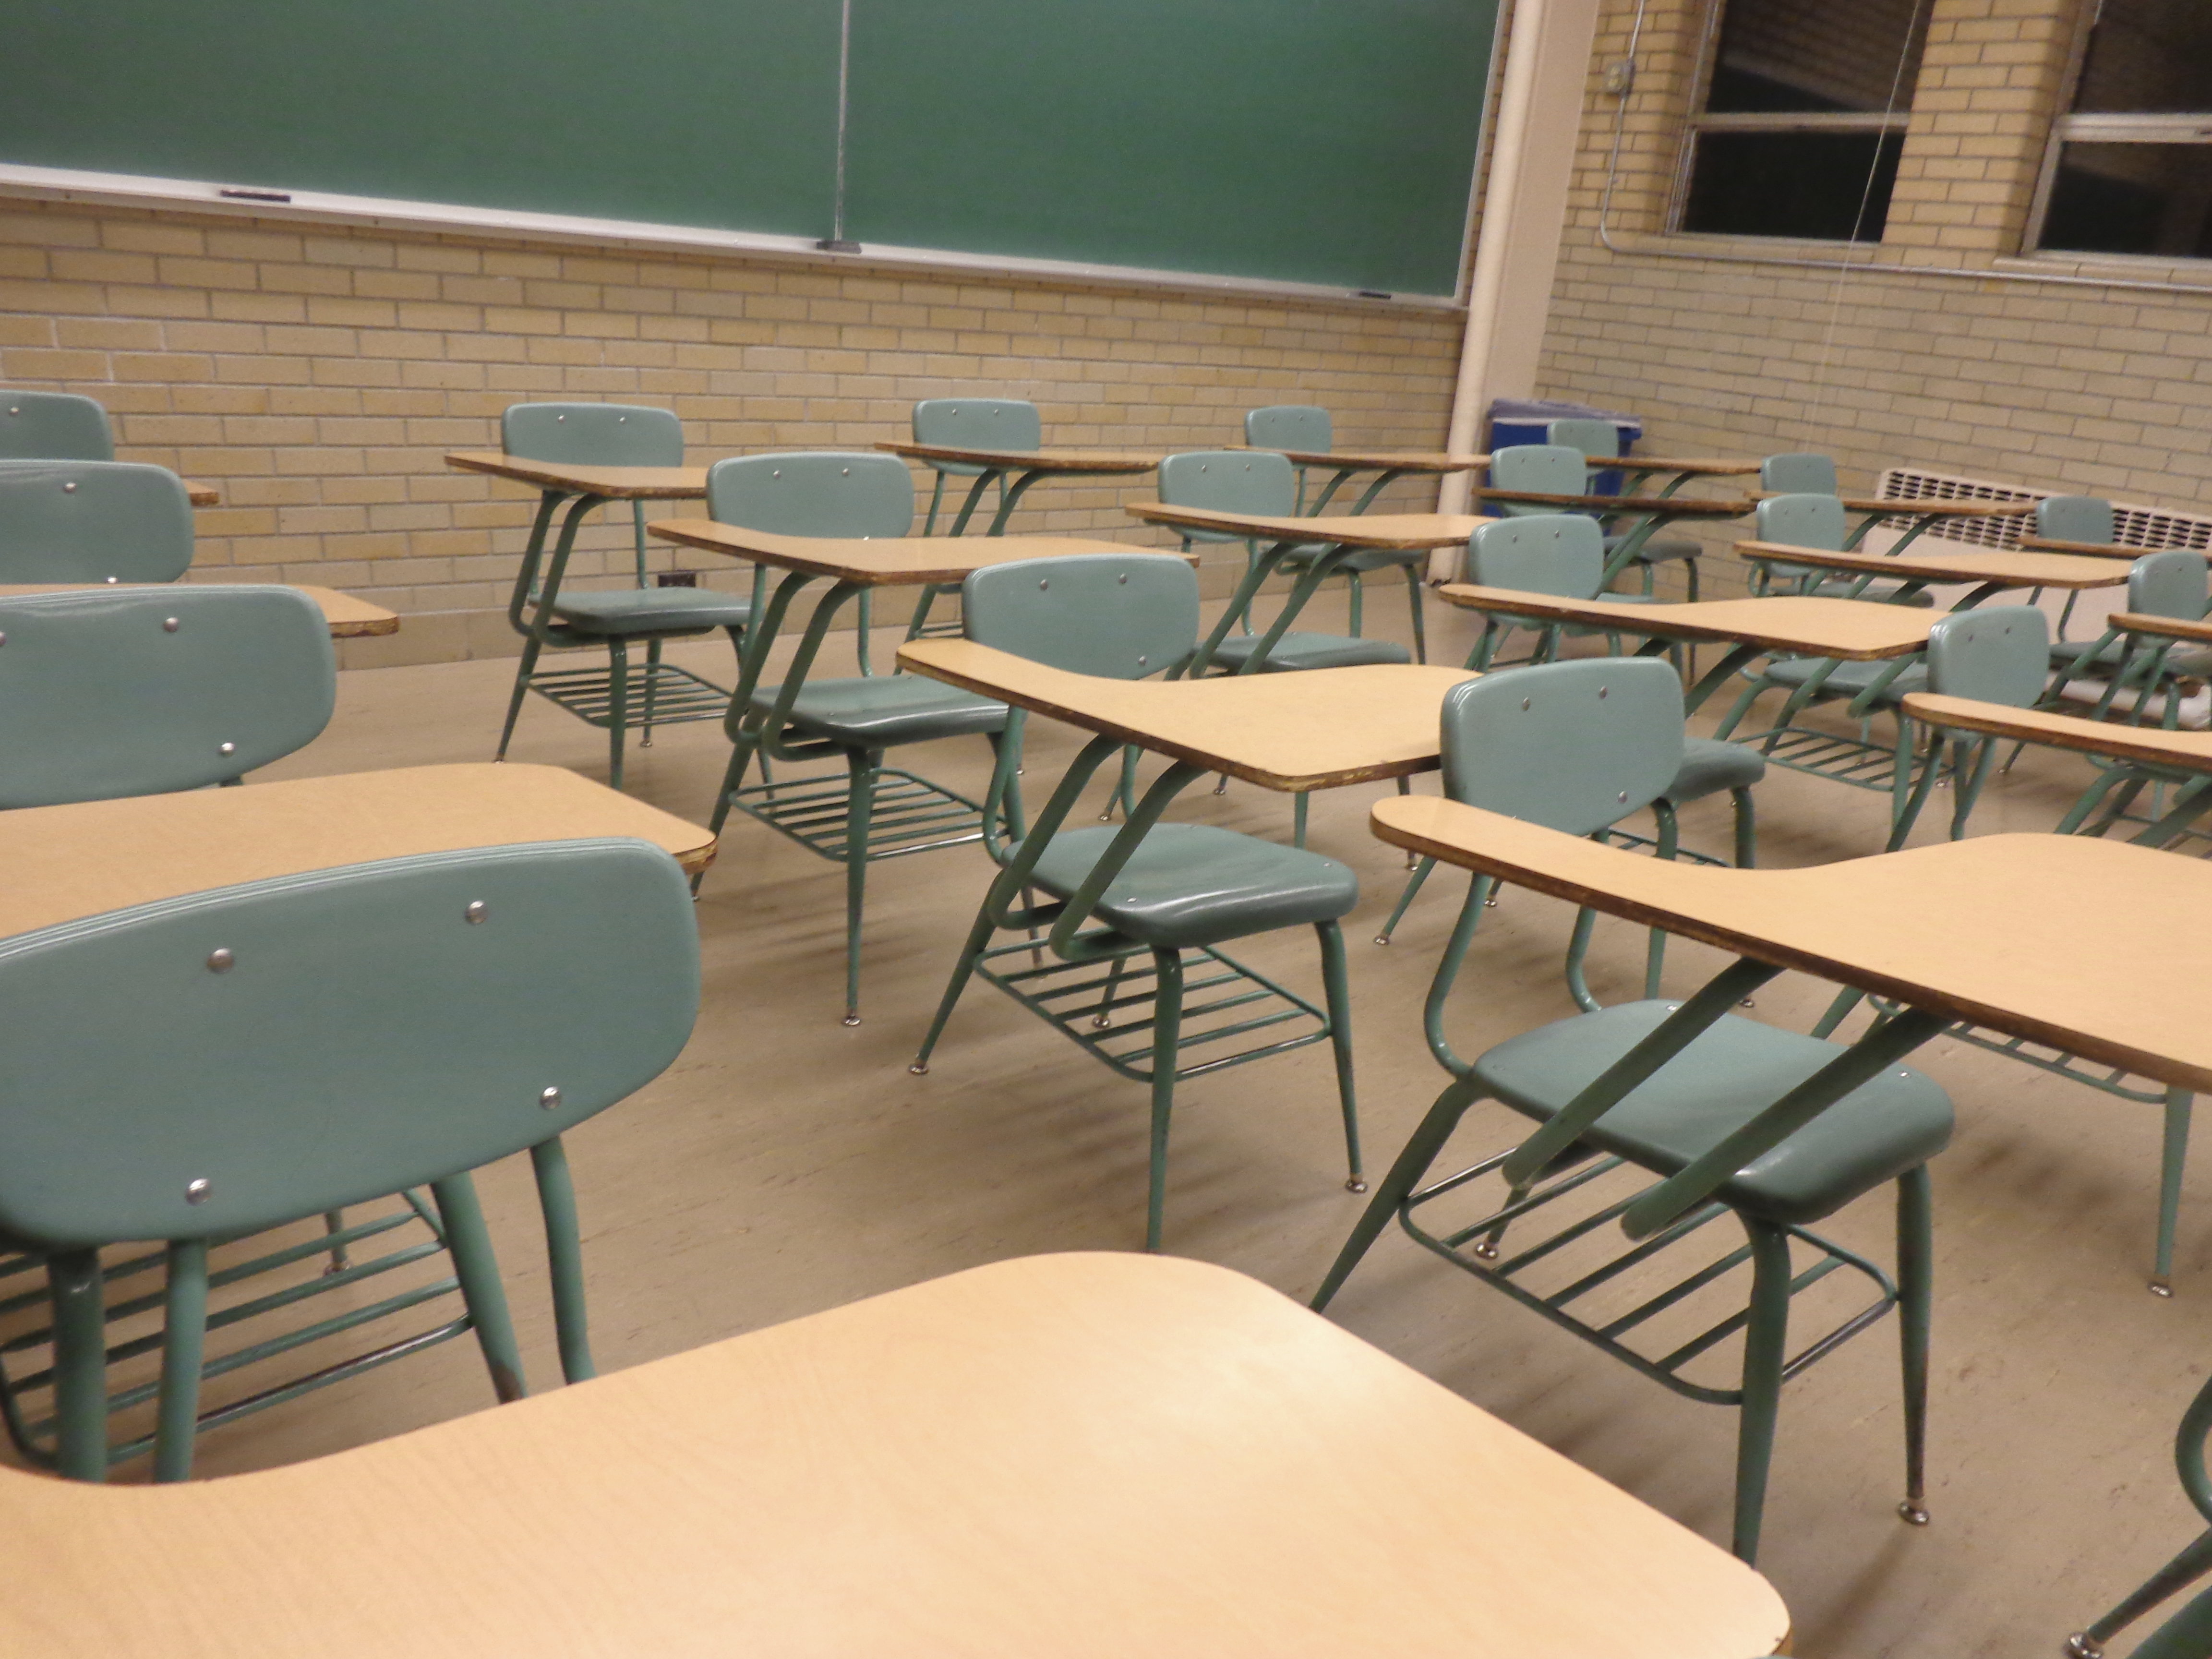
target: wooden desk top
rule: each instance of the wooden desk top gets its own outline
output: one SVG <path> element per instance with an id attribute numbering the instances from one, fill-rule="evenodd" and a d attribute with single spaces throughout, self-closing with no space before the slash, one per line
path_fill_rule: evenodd
<path id="1" fill-rule="evenodd" d="M 1752 514 L 1754 505 L 1749 499 L 1617 495 L 1566 495 L 1508 489 L 1478 484 L 1475 494 L 1481 499 L 1531 505 L 1556 506 L 1565 510 L 1631 512 L 1673 518 L 1735 518 Z M 1596 465 L 1610 465 L 1601 459 Z"/>
<path id="2" fill-rule="evenodd" d="M 536 461 L 509 456 L 501 452 L 455 452 L 446 456 L 449 467 L 503 478 L 541 489 L 598 495 L 611 499 L 700 499 L 705 496 L 707 468 L 690 466 L 670 468 L 596 466 Z"/>
<path id="3" fill-rule="evenodd" d="M 1349 471 L 1379 471 L 1443 474 L 1485 467 L 1490 465 L 1491 456 L 1482 453 L 1455 453 L 1443 452 L 1338 451 L 1312 452 L 1273 449 L 1267 446 L 1231 445 L 1229 448 L 1279 453 L 1297 465 L 1335 468 Z"/>
<path id="4" fill-rule="evenodd" d="M 647 528 L 656 538 L 775 568 L 831 578 L 862 587 L 957 583 L 974 570 L 1030 558 L 1149 551 L 1129 544 L 1092 539 L 1036 536 L 842 538 L 791 536 L 697 519 L 653 521 Z"/>
<path id="5" fill-rule="evenodd" d="M 2123 611 L 2112 614 L 2107 620 L 2108 626 L 2133 633 L 2149 635 L 2195 642 L 2212 642 L 2212 621 L 2186 619 Z"/>
<path id="6" fill-rule="evenodd" d="M 1049 473 L 1123 474 L 1148 471 L 1158 466 L 1162 457 L 1159 453 L 1132 452 L 1089 452 L 1042 448 L 1035 451 L 1007 451 L 923 444 L 908 441 L 878 441 L 874 447 L 912 459 L 942 460 L 1011 471 L 1035 471 Z"/>
<path id="7" fill-rule="evenodd" d="M 1753 562 L 1784 562 L 1838 572 L 1944 582 L 1999 583 L 2008 586 L 2085 589 L 2123 585 L 2128 571 L 2112 562 L 2044 553 L 1996 550 L 1936 552 L 1918 543 L 1905 554 L 1896 556 L 1808 549 L 1784 544 L 1747 540 L 1734 544 L 1736 553 Z"/>
<path id="8" fill-rule="evenodd" d="M 1589 458 L 1593 465 L 1639 474 L 1669 471 L 1688 476 L 1742 476 L 1759 473 L 1763 465 L 1762 459 L 1739 458 L 1659 458 L 1638 456 L 1610 457 L 1600 455 Z"/>
<path id="9" fill-rule="evenodd" d="M 2131 561 L 2163 550 L 2127 546 L 2117 544 L 2087 543 L 2023 535 L 2018 543 L 2021 550 L 2083 556 Z"/>
<path id="10" fill-rule="evenodd" d="M 190 480 L 182 480 L 190 504 L 196 507 L 218 505 L 222 500 L 219 489 L 215 486 Z"/>
<path id="11" fill-rule="evenodd" d="M 1771 1585 L 1720 1549 L 1346 1332 L 1249 1279 L 1185 1259 L 1103 1254 L 1010 1260 L 922 1284 L 300 1465 L 178 1486 L 90 1486 L 0 1469 L 0 1546 L 11 1566 L 0 1650 L 43 1659 L 467 1659 L 527 1654 L 595 1659 L 1331 1659 L 1387 1653 L 1413 1659 L 1748 1659 L 1779 1645 L 1789 1618 Z"/>
<path id="12" fill-rule="evenodd" d="M 1464 584 L 1446 584 L 1435 590 L 1440 599 L 1463 608 L 1568 623 L 1589 624 L 1648 637 L 1717 641 L 1853 660 L 1879 660 L 1921 650 L 1939 614 L 1914 607 L 1872 605 L 1861 601 L 1814 596 L 1775 596 L 1681 604 L 1638 605 L 1603 599 L 1581 600 Z"/>
<path id="13" fill-rule="evenodd" d="M 964 640 L 925 640 L 903 645 L 897 659 L 913 672 L 1089 730 L 1271 788 L 1297 793 L 1433 770 L 1439 763 L 1441 701 L 1447 689 L 1475 675 L 1442 666 L 1386 665 L 1172 681 L 1123 681 L 1072 673 Z"/>
<path id="14" fill-rule="evenodd" d="M 1486 515 L 1431 514 L 1303 516 L 1241 514 L 1170 505 L 1155 501 L 1125 503 L 1125 511 L 1146 522 L 1170 526 L 1253 536 L 1261 540 L 1304 542 L 1382 550 L 1416 550 L 1463 542 L 1491 520 Z"/>
<path id="15" fill-rule="evenodd" d="M 1903 700 L 1906 714 L 1931 724 L 2112 757 L 2212 773 L 2212 732 L 2162 729 L 1927 693 L 1911 693 Z"/>
<path id="16" fill-rule="evenodd" d="M 693 873 L 712 863 L 716 843 L 704 830 L 560 768 L 510 763 L 472 763 L 381 770 L 120 799 L 27 808 L 0 813 L 0 866 L 10 873 L 0 893 L 0 938 L 127 907 L 268 878 L 419 854 L 550 840 L 631 836 L 660 845 Z"/>
<path id="17" fill-rule="evenodd" d="M 1935 519 L 1950 518 L 2021 516 L 2035 512 L 2035 501 L 2011 502 L 1950 500 L 1903 500 L 1844 496 L 1841 503 L 1848 511 L 1875 514 L 1884 516 L 1915 516 Z"/>
<path id="18" fill-rule="evenodd" d="M 1737 953 L 1808 973 L 2195 1091 L 2212 1086 L 2212 1024 L 2203 1017 L 2203 987 L 2212 981 L 2212 865 L 2123 842 L 2045 834 L 1990 835 L 1797 870 L 1738 870 L 1650 859 L 1431 796 L 1387 797 L 1371 810 L 1374 830 L 1383 842 Z M 2157 974 L 2112 973 L 2108 963 L 2131 959 L 2146 919 L 2156 918 L 2161 955 Z"/>
<path id="19" fill-rule="evenodd" d="M 322 610 L 333 639 L 385 635 L 398 632 L 401 622 L 398 614 L 368 601 L 332 589 L 295 584 L 283 584 L 308 597 Z M 49 592 L 100 591 L 108 587 L 135 588 L 167 585 L 135 583 L 125 584 L 58 583 L 55 584 L 0 584 L 0 599 Z"/>

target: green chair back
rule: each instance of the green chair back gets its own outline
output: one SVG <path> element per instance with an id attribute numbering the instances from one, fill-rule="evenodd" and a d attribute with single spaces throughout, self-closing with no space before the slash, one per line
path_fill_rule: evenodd
<path id="1" fill-rule="evenodd" d="M 800 452 L 728 459 L 713 465 L 707 477 L 709 515 L 718 521 L 781 534 L 832 538 L 898 538 L 910 532 L 915 510 L 912 474 L 901 459 L 878 452 Z"/>
<path id="2" fill-rule="evenodd" d="M 1572 834 L 1592 835 L 1664 796 L 1681 768 L 1684 750 L 1684 698 L 1680 679 L 1668 664 L 1656 659 L 1602 657 L 1527 666 L 1493 672 L 1451 688 L 1443 700 L 1442 733 L 1444 792 L 1455 800 Z"/>
<path id="3" fill-rule="evenodd" d="M 1164 458 L 1158 469 L 1158 498 L 1164 503 L 1227 512 L 1288 516 L 1297 510 L 1297 489 L 1294 466 L 1284 455 L 1266 451 L 1220 450 L 1182 453 Z M 1230 542 L 1247 539 L 1231 532 L 1183 531 L 1184 542 Z"/>
<path id="4" fill-rule="evenodd" d="M 1175 556 L 1131 552 L 1023 561 L 974 571 L 962 587 L 964 633 L 969 640 L 1073 672 L 1121 679 L 1137 679 L 1170 669 L 1191 656 L 1200 639 L 1200 597 L 1196 574 L 1187 560 Z"/>
<path id="5" fill-rule="evenodd" d="M 683 465 L 684 449 L 682 423 L 672 411 L 653 407 L 597 403 L 548 403 L 511 405 L 501 416 L 501 439 L 504 453 L 520 459 L 578 465 L 675 467 Z"/>
<path id="6" fill-rule="evenodd" d="M 1581 514 L 1548 514 L 1494 520 L 1479 529 L 1468 543 L 1468 580 L 1480 586 L 1583 599 L 1593 599 L 1602 588 L 1605 553 L 1603 533 L 1596 520 Z"/>
<path id="7" fill-rule="evenodd" d="M 126 462 L 21 460 L 0 462 L 0 583 L 119 582 L 167 583 L 181 576 L 192 562 L 194 527 L 189 498 L 180 478 L 162 467 Z"/>
<path id="8" fill-rule="evenodd" d="M 1315 453 L 1328 453 L 1333 447 L 1333 422 L 1328 410 L 1315 405 L 1273 405 L 1246 411 L 1243 426 L 1246 444 L 1261 448 Z"/>
<path id="9" fill-rule="evenodd" d="M 1946 695 L 2026 708 L 2043 695 L 2049 671 L 2050 625 L 2042 611 L 2032 606 L 1996 606 L 1951 613 L 1930 629 L 1927 657 L 1930 690 Z"/>
<path id="10" fill-rule="evenodd" d="M 73 394 L 0 388 L 0 460 L 30 459 L 109 461 L 115 459 L 112 430 L 106 408 L 92 398 Z"/>
<path id="11" fill-rule="evenodd" d="M 2137 614 L 2193 620 L 2203 618 L 2208 607 L 2208 564 L 2203 555 L 2177 550 L 2149 555 L 2135 560 L 2130 565 L 2127 587 L 2129 611 Z"/>
<path id="12" fill-rule="evenodd" d="M 911 417 L 913 439 L 916 443 L 1000 451 L 1033 451 L 1042 447 L 1042 418 L 1035 404 L 1019 399 L 988 398 L 952 398 L 919 400 L 914 406 Z M 928 462 L 939 472 L 971 477 L 983 469 L 966 463 Z"/>
<path id="13" fill-rule="evenodd" d="M 686 878 L 667 854 L 642 842 L 595 840 L 482 848 L 283 877 L 123 910 L 0 942 L 0 1040 L 10 1059 L 0 1079 L 0 1230 L 46 1249 L 242 1234 L 383 1196 L 474 1168 L 545 1141 L 633 1093 L 673 1061 L 692 1030 L 700 990 L 696 933 Z"/>
<path id="14" fill-rule="evenodd" d="M 1834 495 L 1838 494 L 1838 477 L 1833 459 L 1823 454 L 1801 452 L 1771 455 L 1762 460 L 1759 474 L 1759 489 L 1773 494 L 1808 494 Z"/>
<path id="15" fill-rule="evenodd" d="M 227 781 L 303 747 L 324 730 L 334 708 L 335 662 L 327 623 L 312 599 L 291 587 L 208 585 L 37 594 L 0 599 L 0 807 L 13 808 L 174 792 Z"/>
<path id="16" fill-rule="evenodd" d="M 1549 446 L 1571 447 L 1587 456 L 1610 457 L 1619 453 L 1619 428 L 1613 421 L 1591 417 L 1565 417 L 1547 422 L 1546 443 Z"/>
<path id="17" fill-rule="evenodd" d="M 1499 489 L 1566 495 L 1587 494 L 1589 470 L 1584 451 L 1571 445 L 1511 445 L 1492 453 L 1489 471 L 1490 483 Z M 1490 505 L 1507 517 L 1556 514 L 1558 508 L 1534 503 L 1497 502 Z"/>
<path id="18" fill-rule="evenodd" d="M 1758 502 L 1755 511 L 1755 539 L 1822 550 L 1841 551 L 1847 535 L 1846 513 L 1840 500 L 1831 493 L 1805 492 L 1771 496 Z"/>
<path id="19" fill-rule="evenodd" d="M 2046 498 L 2037 503 L 2035 512 L 2036 534 L 2042 538 L 2111 545 L 2116 539 L 2112 503 L 2103 498 L 2083 495 L 2063 495 Z"/>

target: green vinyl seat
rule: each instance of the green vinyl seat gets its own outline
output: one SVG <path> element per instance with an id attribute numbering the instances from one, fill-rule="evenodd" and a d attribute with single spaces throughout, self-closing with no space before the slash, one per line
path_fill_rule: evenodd
<path id="1" fill-rule="evenodd" d="M 106 408 L 92 398 L 74 394 L 0 387 L 0 461 L 22 459 L 111 461 L 115 458 L 112 433 Z"/>
<path id="2" fill-rule="evenodd" d="M 717 629 L 744 629 L 750 618 L 752 605 L 744 597 L 694 588 L 653 588 L 568 592 L 551 607 L 553 615 L 579 635 L 701 635 Z"/>
<path id="3" fill-rule="evenodd" d="M 1260 665 L 1259 672 L 1280 672 L 1383 664 L 1408 664 L 1413 655 L 1406 647 L 1387 641 L 1291 633 L 1279 641 Z M 1246 635 L 1227 636 L 1213 653 L 1213 665 L 1229 672 L 1241 672 L 1258 644 L 1256 636 Z"/>
<path id="4" fill-rule="evenodd" d="M 1410 1138 L 1323 1280 L 1312 1305 L 1325 1309 L 1394 1215 L 1416 1243 L 1685 1397 L 1739 1407 L 1733 1549 L 1755 1561 L 1783 1382 L 1895 1307 L 1901 1316 L 1909 1522 L 1924 1522 L 1923 1468 L 1933 1248 L 1929 1160 L 1948 1144 L 1953 1111 L 1939 1085 L 1894 1060 L 1940 1030 L 1942 1022 L 1907 1012 L 1864 1053 L 1753 1021 L 1732 1011 L 1780 969 L 1740 959 L 1683 1004 L 1645 998 L 1608 1008 L 1578 995 L 1584 1012 L 1495 1043 L 1471 1060 L 1458 1053 L 1445 1021 L 1497 878 L 1474 875 L 1431 987 L 1424 1021 L 1431 1053 L 1452 1079 Z M 1620 813 L 1655 804 L 1677 768 L 1683 690 L 1667 664 L 1644 658 L 1528 665 L 1454 686 L 1444 696 L 1441 734 L 1445 791 L 1451 799 L 1560 834 L 1599 839 Z M 1813 1234 L 1808 1226 L 1891 1181 L 1898 1193 L 1895 1278 L 1861 1255 Z M 1840 1268 L 1873 1286 L 1872 1303 L 1792 1350 L 1793 1297 Z M 1538 1121 L 1520 1146 L 1474 1163 L 1449 1146 L 1469 1108 L 1487 1098 Z M 1748 1264 L 1748 1300 L 1718 1319 L 1717 1292 L 1689 1326 L 1645 1323 L 1710 1291 Z M 1741 1382 L 1732 1387 L 1682 1374 L 1686 1365 L 1741 1334 Z M 1618 1218 L 1629 1234 L 1624 1249 L 1600 1265 L 1556 1253 L 1596 1244 L 1601 1227 Z M 1725 1216 L 1742 1230 L 1740 1246 L 1696 1237 Z M 1613 1177 L 1658 1181 L 1621 1197 L 1589 1184 Z M 1613 1284 L 1624 1297 L 1583 1304 L 1584 1294 Z M 1442 1224 L 1420 1218 L 1425 1206 L 1449 1201 Z M 1681 1176 L 1693 1189 L 1657 1190 Z"/>
<path id="5" fill-rule="evenodd" d="M 1203 946 L 1287 927 L 1336 921 L 1357 904 L 1358 879 L 1349 866 L 1323 855 L 1206 824 L 1159 823 L 1152 830 L 1092 905 L 1095 919 L 1124 937 L 1158 950 Z M 1055 834 L 1037 860 L 1031 875 L 1037 886 L 1063 900 L 1073 896 L 1119 832 L 1108 827 L 1088 827 Z"/>
<path id="6" fill-rule="evenodd" d="M 195 526 L 188 495 L 181 479 L 164 468 L 143 464 L 87 460 L 0 460 L 0 583 L 171 583 L 181 577 L 192 563 Z"/>
<path id="7" fill-rule="evenodd" d="M 1953 1110 L 1942 1091 L 1924 1075 L 1900 1067 L 1865 1084 L 1739 1171 L 1714 1194 L 1719 1202 L 1778 1224 L 1813 1224 L 1867 1191 L 1926 1162 L 1947 1145 L 1953 1129 Z M 1836 1058 L 1832 1042 L 1731 1017 L 1701 1033 L 1677 1058 L 1603 1114 L 1582 1139 L 1660 1174 L 1675 1174 Z M 1681 1005 L 1643 1000 L 1538 1027 L 1488 1049 L 1474 1062 L 1471 1074 L 1492 1097 L 1537 1121 L 1549 1121 Z"/>
<path id="8" fill-rule="evenodd" d="M 808 681 L 799 688 L 783 714 L 786 726 L 803 738 L 883 748 L 952 737 L 994 734 L 1005 728 L 1006 706 L 933 680 L 908 675 Z M 780 684 L 755 687 L 750 706 L 764 714 L 773 712 L 784 690 Z"/>
<path id="9" fill-rule="evenodd" d="M 0 1234 L 44 1258 L 52 1289 L 55 1449 L 46 1461 L 65 1475 L 95 1481 L 133 1448 L 111 1446 L 104 1245 L 163 1241 L 161 1370 L 151 1444 L 156 1480 L 184 1479 L 191 1463 L 209 1313 L 210 1246 L 414 1187 L 428 1187 L 467 1313 L 399 1346 L 408 1352 L 473 1329 L 500 1401 L 526 1392 L 521 1358 L 470 1170 L 528 1150 L 539 1174 L 564 1374 L 572 1381 L 591 1375 L 574 1207 L 561 1135 L 643 1087 L 673 1061 L 691 1033 L 700 993 L 696 931 L 684 874 L 665 852 L 639 841 L 584 840 L 435 854 L 280 877 L 139 906 L 0 941 L 0 1036 L 10 1059 L 0 1085 Z"/>
<path id="10" fill-rule="evenodd" d="M 1332 1047 L 1351 1190 L 1363 1190 L 1352 1059 L 1348 984 L 1339 919 L 1358 902 L 1353 871 L 1333 859 L 1209 825 L 1160 822 L 1175 797 L 1204 771 L 1175 762 L 1146 788 L 1120 827 L 1066 828 L 1067 817 L 1099 769 L 1123 746 L 1115 738 L 1094 737 L 1079 753 L 1033 825 L 1020 824 L 1016 787 L 1027 713 L 1012 709 L 985 811 L 986 845 L 1000 867 L 978 911 L 910 1069 L 922 1075 L 971 977 L 995 985 L 1123 1078 L 1149 1085 L 1152 1122 L 1145 1248 L 1161 1248 L 1170 1126 L 1179 1082 L 1323 1041 Z M 1179 672 L 1199 644 L 1200 599 L 1196 573 L 1179 556 L 1136 552 L 1017 562 L 972 572 L 963 585 L 963 624 L 970 640 L 1073 673 L 1127 682 Z M 1233 940 L 1299 925 L 1313 927 L 1321 949 L 1323 1007 L 1216 949 Z M 1126 756 L 1123 788 L 1133 791 L 1133 765 Z"/>
<path id="11" fill-rule="evenodd" d="M 1928 675 L 1924 664 L 1911 664 L 1893 673 L 1891 661 L 1839 661 L 1821 680 L 1816 695 L 1822 700 L 1858 697 L 1873 691 L 1875 702 L 1885 706 L 1894 705 L 1908 694 L 1927 689 Z M 1797 691 L 1810 684 L 1827 662 L 1826 659 L 1792 658 L 1770 663 L 1757 672 L 1757 678 L 1770 687 Z"/>
<path id="12" fill-rule="evenodd" d="M 2052 641 L 2047 649 L 2052 676 L 2040 706 L 2059 708 L 2071 682 L 2097 673 L 2106 682 L 2094 707 L 2094 718 L 2105 718 L 2120 690 L 2130 690 L 2136 698 L 2138 722 L 2150 702 L 2162 692 L 2166 702 L 2161 722 L 2170 727 L 2178 723 L 2181 680 L 2212 678 L 2212 647 L 2178 644 L 2162 638 L 2149 641 L 2148 648 L 2118 627 L 2108 627 L 2095 641 Z M 2125 608 L 2128 613 L 2188 621 L 2201 621 L 2212 600 L 2212 585 L 2203 554 L 2173 549 L 2138 557 L 2130 564 Z"/>

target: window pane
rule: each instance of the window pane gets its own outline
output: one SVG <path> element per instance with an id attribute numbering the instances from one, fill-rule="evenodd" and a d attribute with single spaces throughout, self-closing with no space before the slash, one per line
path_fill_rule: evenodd
<path id="1" fill-rule="evenodd" d="M 2063 146 L 2040 246 L 2047 249 L 2212 258 L 2212 145 L 2087 143 L 2067 143 Z"/>
<path id="2" fill-rule="evenodd" d="M 1910 110 L 1925 29 L 1926 0 L 1728 0 L 1706 106 L 1712 112 L 1881 112 Z"/>
<path id="3" fill-rule="evenodd" d="M 2076 112 L 2191 113 L 2212 111 L 2212 6 L 2204 0 L 2106 0 L 2093 30 L 2074 106 Z"/>
<path id="4" fill-rule="evenodd" d="M 1902 134 L 1730 131 L 1702 133 L 1698 137 L 1692 184 L 1681 228 L 1694 233 L 1878 242 L 1882 234 L 1902 145 Z"/>

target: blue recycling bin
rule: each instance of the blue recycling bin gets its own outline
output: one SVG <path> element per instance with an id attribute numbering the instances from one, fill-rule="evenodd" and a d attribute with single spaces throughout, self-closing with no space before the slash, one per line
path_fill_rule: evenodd
<path id="1" fill-rule="evenodd" d="M 1581 417 L 1611 420 L 1619 434 L 1619 455 L 1628 456 L 1644 434 L 1639 416 L 1568 401 L 1536 399 L 1498 398 L 1490 404 L 1489 449 L 1547 442 L 1548 423 L 1556 419 Z M 1616 470 L 1598 473 L 1590 484 L 1594 494 L 1617 495 L 1623 491 L 1626 477 Z"/>

